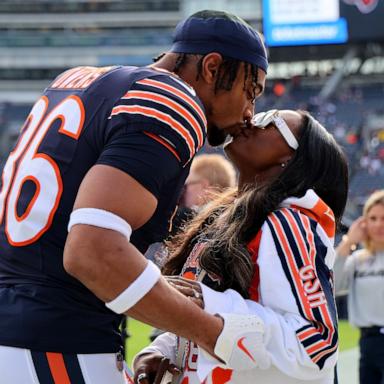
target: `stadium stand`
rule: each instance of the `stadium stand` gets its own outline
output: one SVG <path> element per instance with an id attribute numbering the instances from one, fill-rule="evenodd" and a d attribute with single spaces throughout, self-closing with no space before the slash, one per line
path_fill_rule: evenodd
<path id="1" fill-rule="evenodd" d="M 205 1 L 165 0 L 67 0 L 63 1 L 49 0 L 3 0 L 0 5 L 0 46 L 2 50 L 0 61 L 0 160 L 8 153 L 31 106 L 43 88 L 58 74 L 69 67 L 80 65 L 93 65 L 100 66 L 114 64 L 144 65 L 151 62 L 152 58 L 170 46 L 174 24 L 186 14 L 206 7 Z M 372 191 L 384 185 L 384 173 L 382 165 L 384 160 L 384 53 L 383 44 L 367 43 L 355 45 L 349 44 L 317 47 L 270 48 L 271 66 L 265 96 L 258 101 L 257 110 L 276 108 L 298 108 L 310 110 L 334 135 L 343 146 L 350 160 L 351 172 L 350 198 L 346 215 L 346 223 L 351 222 L 359 211 L 361 204 Z M 233 3 L 217 0 L 209 7 L 224 8 L 236 13 L 261 30 L 262 12 L 262 1 L 243 0 Z M 347 61 L 356 69 L 344 74 L 329 88 L 332 78 Z M 373 59 L 378 59 L 376 69 L 369 72 Z M 206 146 L 205 152 L 218 151 Z"/>

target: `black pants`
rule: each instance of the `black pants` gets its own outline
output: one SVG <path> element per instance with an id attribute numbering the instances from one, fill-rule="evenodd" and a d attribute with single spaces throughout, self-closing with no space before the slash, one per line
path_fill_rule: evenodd
<path id="1" fill-rule="evenodd" d="M 362 329 L 360 341 L 360 361 L 359 370 L 360 384 L 384 384 L 384 334 L 380 333 L 380 328 Z"/>

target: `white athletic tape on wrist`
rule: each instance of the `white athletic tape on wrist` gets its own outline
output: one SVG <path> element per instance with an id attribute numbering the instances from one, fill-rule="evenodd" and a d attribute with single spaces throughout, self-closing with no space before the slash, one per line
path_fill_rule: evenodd
<path id="1" fill-rule="evenodd" d="M 153 262 L 149 261 L 146 267 L 142 273 L 120 294 L 116 298 L 111 301 L 106 303 L 106 306 L 111 310 L 119 314 L 126 312 L 148 293 L 158 281 L 161 275 L 160 270 Z"/>
<path id="2" fill-rule="evenodd" d="M 70 216 L 70 220 L 68 226 L 68 233 L 72 227 L 77 224 L 84 224 L 112 230 L 116 231 L 120 233 L 126 237 L 129 242 L 132 233 L 132 229 L 128 222 L 123 219 L 117 215 L 111 212 L 105 210 L 93 208 L 81 208 L 73 211 Z"/>
<path id="3" fill-rule="evenodd" d="M 224 361 L 227 367 L 236 370 L 247 370 L 257 368 L 265 369 L 269 367 L 271 363 L 263 341 L 264 329 L 264 324 L 260 317 L 253 315 L 225 314 L 219 314 L 224 320 L 224 326 L 222 331 L 217 340 L 214 351 L 215 355 Z"/>

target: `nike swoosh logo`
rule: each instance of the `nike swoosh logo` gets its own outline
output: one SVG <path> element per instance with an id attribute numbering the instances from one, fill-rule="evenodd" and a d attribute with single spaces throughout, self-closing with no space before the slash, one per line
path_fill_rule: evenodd
<path id="1" fill-rule="evenodd" d="M 256 362 L 252 355 L 249 351 L 245 346 L 243 342 L 243 341 L 245 338 L 246 337 L 242 337 L 242 338 L 238 340 L 237 345 L 239 348 L 240 349 L 249 356 L 252 361 L 256 363 Z"/>

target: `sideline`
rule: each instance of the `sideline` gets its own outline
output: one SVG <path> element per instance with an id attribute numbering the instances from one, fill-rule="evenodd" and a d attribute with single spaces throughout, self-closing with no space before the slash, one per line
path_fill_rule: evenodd
<path id="1" fill-rule="evenodd" d="M 339 353 L 338 368 L 338 374 L 339 384 L 358 384 L 358 365 L 359 353 L 358 348 L 353 348 Z"/>

